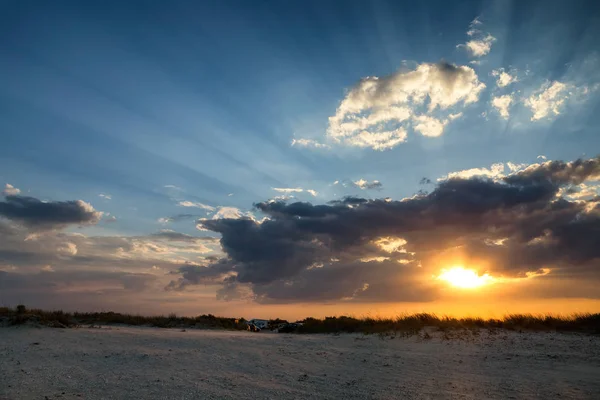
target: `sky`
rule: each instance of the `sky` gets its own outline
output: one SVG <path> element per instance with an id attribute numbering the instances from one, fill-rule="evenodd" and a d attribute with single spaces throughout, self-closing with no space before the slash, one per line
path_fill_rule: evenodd
<path id="1" fill-rule="evenodd" d="M 425 311 L 443 314 L 500 316 L 508 312 L 561 313 L 600 312 L 600 112 L 600 4 L 595 1 L 355 1 L 156 1 L 0 1 L 0 190 L 0 305 L 87 311 L 109 310 L 145 314 L 167 313 L 290 318 L 346 314 L 383 316 Z"/>

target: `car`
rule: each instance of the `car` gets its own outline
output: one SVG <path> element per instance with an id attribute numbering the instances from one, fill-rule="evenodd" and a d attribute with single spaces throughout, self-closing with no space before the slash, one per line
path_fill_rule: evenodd
<path id="1" fill-rule="evenodd" d="M 283 324 L 280 326 L 279 327 L 277 331 L 280 333 L 289 333 L 296 332 L 301 325 L 302 324 L 294 323 L 286 323 L 288 324 Z"/>

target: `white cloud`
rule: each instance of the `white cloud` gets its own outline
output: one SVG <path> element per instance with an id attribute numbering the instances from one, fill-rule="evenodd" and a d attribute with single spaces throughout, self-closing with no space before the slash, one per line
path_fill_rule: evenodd
<path id="1" fill-rule="evenodd" d="M 406 253 L 406 250 L 402 247 L 408 243 L 405 239 L 396 237 L 381 237 L 374 241 L 374 242 L 380 249 L 388 253 L 400 252 L 401 253 Z"/>
<path id="2" fill-rule="evenodd" d="M 496 82 L 498 87 L 505 87 L 513 83 L 517 82 L 517 81 L 516 77 L 511 75 L 508 73 L 502 68 L 495 70 L 492 71 L 491 75 L 497 78 Z"/>
<path id="3" fill-rule="evenodd" d="M 322 143 L 312 139 L 301 138 L 297 139 L 293 138 L 291 144 L 293 146 L 309 148 L 329 148 L 330 146 L 324 143 Z"/>
<path id="4" fill-rule="evenodd" d="M 525 100 L 525 105 L 529 107 L 533 113 L 531 120 L 534 121 L 539 120 L 554 115 L 559 115 L 561 107 L 562 107 L 569 96 L 569 85 L 556 81 L 544 83 L 541 87 Z"/>
<path id="5" fill-rule="evenodd" d="M 272 190 L 282 193 L 304 192 L 303 191 L 305 190 L 301 188 L 272 188 Z"/>
<path id="6" fill-rule="evenodd" d="M 438 178 L 438 181 L 455 178 L 464 179 L 471 178 L 477 176 L 483 176 L 493 178 L 498 178 L 504 176 L 505 167 L 503 163 L 496 163 L 492 164 L 490 168 L 473 168 L 465 170 L 460 171 L 452 172 L 442 178 Z"/>
<path id="7" fill-rule="evenodd" d="M 354 136 L 347 139 L 346 143 L 352 146 L 364 148 L 371 148 L 375 150 L 383 150 L 390 149 L 401 143 L 405 142 L 407 138 L 407 134 L 406 130 L 402 128 L 398 128 L 398 129 L 391 131 L 374 132 L 362 131 Z"/>
<path id="8" fill-rule="evenodd" d="M 315 190 L 311 189 L 304 189 L 299 187 L 293 188 L 274 188 L 273 186 L 272 190 L 282 193 L 288 194 L 293 193 L 297 193 L 306 192 L 316 197 L 319 193 Z M 285 196 L 288 198 L 293 198 L 293 196 Z"/>
<path id="9" fill-rule="evenodd" d="M 507 162 L 506 165 L 510 170 L 512 174 L 512 172 L 516 172 L 525 168 L 529 166 L 529 164 L 525 163 L 517 163 Z"/>
<path id="10" fill-rule="evenodd" d="M 107 200 L 111 200 L 112 198 L 113 197 L 109 194 L 106 194 L 100 193 L 98 196 Z"/>
<path id="11" fill-rule="evenodd" d="M 260 223 L 261 223 L 269 218 L 264 218 L 260 221 L 257 220 L 254 215 L 250 212 L 244 212 L 238 208 L 228 206 L 218 207 L 217 212 L 212 215 L 210 219 L 214 220 L 221 219 L 235 219 L 248 218 Z M 201 231 L 208 231 L 204 226 L 203 221 L 209 220 L 209 218 L 200 218 L 197 221 L 196 228 Z"/>
<path id="12" fill-rule="evenodd" d="M 449 111 L 450 107 L 470 104 L 477 101 L 480 93 L 486 86 L 479 81 L 474 70 L 467 66 L 460 66 L 444 63 L 433 64 L 424 63 L 411 70 L 402 69 L 391 75 L 383 77 L 364 77 L 345 97 L 340 104 L 335 115 L 329 118 L 327 137 L 334 142 L 351 146 L 383 150 L 392 148 L 407 140 L 407 128 L 413 119 L 422 117 L 433 118 L 430 114 L 435 111 L 438 120 L 443 121 L 451 116 L 456 119 L 461 112 Z M 437 137 L 441 134 L 438 123 Z M 426 130 L 421 120 L 422 130 Z"/>
<path id="13" fill-rule="evenodd" d="M 480 16 L 478 16 L 473 19 L 474 20 L 470 23 L 470 27 L 473 28 L 478 25 L 482 25 L 482 21 L 480 20 Z"/>
<path id="14" fill-rule="evenodd" d="M 478 28 L 483 24 L 479 17 L 476 17 L 470 24 L 467 33 L 468 36 L 473 38 L 464 44 L 460 44 L 456 46 L 458 48 L 465 47 L 472 57 L 481 57 L 488 54 L 491 50 L 492 44 L 497 39 L 489 33 L 485 34 Z"/>
<path id="15" fill-rule="evenodd" d="M 281 195 L 279 196 L 275 196 L 269 201 L 286 201 L 295 198 L 295 196 L 285 195 Z"/>
<path id="16" fill-rule="evenodd" d="M 378 190 L 382 188 L 382 185 L 380 181 L 376 180 L 374 180 L 370 182 L 364 179 L 359 179 L 356 181 L 351 182 L 357 187 L 363 190 L 376 189 Z"/>
<path id="17" fill-rule="evenodd" d="M 419 132 L 423 135 L 429 137 L 437 137 L 441 136 L 448 121 L 449 120 L 441 120 L 425 115 L 419 116 L 414 118 L 416 124 L 414 127 L 414 129 Z"/>
<path id="18" fill-rule="evenodd" d="M 215 209 L 216 208 L 199 202 L 184 201 L 180 201 L 177 205 L 184 207 L 194 207 L 204 209 L 210 211 L 214 211 Z"/>
<path id="19" fill-rule="evenodd" d="M 2 192 L 2 195 L 6 196 L 13 195 L 17 195 L 21 193 L 20 189 L 14 187 L 13 185 L 7 183 L 6 182 L 5 187 Z"/>
<path id="20" fill-rule="evenodd" d="M 509 119 L 509 109 L 513 101 L 512 95 L 507 94 L 502 96 L 494 97 L 492 100 L 492 104 L 497 110 L 501 117 L 505 119 Z"/>
<path id="21" fill-rule="evenodd" d="M 491 50 L 492 45 L 496 38 L 489 34 L 488 34 L 477 39 L 472 39 L 461 45 L 457 45 L 457 47 L 465 47 L 472 57 L 481 57 L 487 55 Z"/>
<path id="22" fill-rule="evenodd" d="M 229 219 L 238 219 L 248 215 L 242 212 L 242 211 L 235 207 L 219 207 L 218 211 L 210 218 L 215 219 L 220 219 L 224 218 Z"/>

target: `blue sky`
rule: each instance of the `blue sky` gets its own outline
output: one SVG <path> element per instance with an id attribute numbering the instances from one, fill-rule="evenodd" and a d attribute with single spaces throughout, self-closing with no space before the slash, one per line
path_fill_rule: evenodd
<path id="1" fill-rule="evenodd" d="M 571 160 L 596 156 L 600 147 L 598 130 L 600 103 L 600 5 L 593 1 L 568 1 L 356 2 L 343 1 L 311 2 L 131 2 L 5 1 L 0 4 L 0 75 L 4 77 L 0 90 L 0 183 L 20 190 L 19 194 L 50 202 L 82 199 L 104 215 L 91 225 L 61 227 L 62 232 L 111 237 L 140 237 L 167 229 L 191 235 L 207 235 L 197 229 L 197 219 L 224 216 L 263 218 L 251 205 L 280 196 L 295 196 L 287 200 L 322 204 L 346 196 L 403 199 L 421 190 L 431 191 L 438 179 L 451 175 L 498 177 L 546 160 Z M 356 130 L 346 123 L 362 121 L 362 128 Z M 189 217 L 174 221 L 167 218 L 190 213 Z M 376 113 L 403 112 L 399 118 Z M 424 176 L 433 183 L 419 184 Z M 414 82 L 429 82 L 413 88 Z"/>

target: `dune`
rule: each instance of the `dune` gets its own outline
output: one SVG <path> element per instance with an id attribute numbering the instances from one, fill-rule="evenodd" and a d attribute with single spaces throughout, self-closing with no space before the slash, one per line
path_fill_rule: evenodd
<path id="1" fill-rule="evenodd" d="M 582 399 L 600 399 L 600 336 L 544 332 L 524 333 L 499 330 L 460 333 L 449 337 L 447 333 L 433 331 L 409 337 L 346 334 L 338 335 L 305 335 L 186 329 L 166 329 L 118 326 L 95 328 L 57 329 L 22 326 L 0 329 L 0 399 L 327 399 Z"/>

